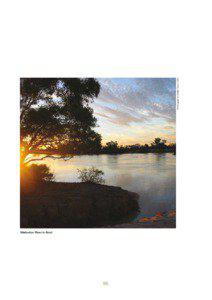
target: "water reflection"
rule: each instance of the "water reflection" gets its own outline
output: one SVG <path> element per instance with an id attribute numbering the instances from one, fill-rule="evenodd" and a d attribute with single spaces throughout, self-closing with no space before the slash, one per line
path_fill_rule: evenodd
<path id="1" fill-rule="evenodd" d="M 77 177 L 77 169 L 87 168 L 93 166 L 103 171 L 105 175 L 106 184 L 111 185 L 120 186 L 125 189 L 138 193 L 141 196 L 139 201 L 142 213 L 139 217 L 145 215 L 152 214 L 158 211 L 163 211 L 175 209 L 175 193 L 176 189 L 175 182 L 175 156 L 171 154 L 133 154 L 111 155 L 92 155 L 76 156 L 68 161 L 47 159 L 41 163 L 47 163 L 55 174 L 56 181 L 71 182 L 75 182 L 79 181 Z"/>
<path id="2" fill-rule="evenodd" d="M 118 163 L 120 155 L 106 155 L 107 159 L 107 164 L 108 162 L 109 166 L 114 167 L 116 167 L 114 166 Z"/>

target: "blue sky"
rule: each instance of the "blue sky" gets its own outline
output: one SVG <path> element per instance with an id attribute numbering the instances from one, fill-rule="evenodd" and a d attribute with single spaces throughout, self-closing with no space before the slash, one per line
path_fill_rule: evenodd
<path id="1" fill-rule="evenodd" d="M 175 78 L 97 78 L 101 86 L 101 90 L 98 98 L 94 100 L 92 106 L 99 125 L 96 129 L 102 136 L 103 140 L 103 144 L 111 140 L 117 140 L 120 145 L 139 143 L 142 144 L 151 142 L 156 137 L 160 137 L 167 140 L 167 142 L 175 142 L 175 123 L 176 119 L 175 110 L 176 86 Z"/>

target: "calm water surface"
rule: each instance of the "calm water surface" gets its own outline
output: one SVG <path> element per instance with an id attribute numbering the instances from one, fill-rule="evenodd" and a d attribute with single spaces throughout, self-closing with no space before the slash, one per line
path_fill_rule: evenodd
<path id="1" fill-rule="evenodd" d="M 158 211 L 163 211 L 175 209 L 176 179 L 175 161 L 176 157 L 172 154 L 168 153 L 164 154 L 156 154 L 151 153 L 147 154 L 133 154 L 111 155 L 101 154 L 103 155 L 90 155 L 76 156 L 68 161 L 47 159 L 41 162 L 48 164 L 51 170 L 54 172 L 56 181 L 67 182 L 79 182 L 77 170 L 94 166 L 104 172 L 105 184 L 110 185 L 119 186 L 127 190 L 138 193 L 140 197 L 139 204 L 142 212 L 139 217 L 145 215 L 151 215 Z"/>

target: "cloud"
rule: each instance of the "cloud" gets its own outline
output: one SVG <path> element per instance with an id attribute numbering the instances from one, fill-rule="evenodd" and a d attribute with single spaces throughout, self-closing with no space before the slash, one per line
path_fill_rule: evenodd
<path id="1" fill-rule="evenodd" d="M 127 125 L 129 126 L 131 122 L 138 123 L 142 122 L 144 121 L 146 117 L 141 115 L 139 116 L 135 114 L 134 115 L 126 111 L 125 112 L 123 111 L 100 105 L 98 105 L 97 108 L 97 110 L 102 110 L 103 112 L 104 113 L 98 112 L 96 112 L 96 115 L 98 115 L 109 120 L 111 123 L 121 125 Z"/>
<path id="2" fill-rule="evenodd" d="M 164 126 L 164 129 L 169 130 L 174 130 L 176 129 L 172 126 Z"/>
<path id="3" fill-rule="evenodd" d="M 113 109 L 121 110 L 127 114 L 130 115 L 128 124 L 130 124 L 130 118 L 132 121 L 138 118 L 138 113 L 140 114 L 140 122 L 155 119 L 163 119 L 163 120 L 175 122 L 175 79 L 165 78 L 151 78 L 121 79 L 115 78 L 117 79 L 99 79 L 101 86 L 101 91 L 98 100 L 100 104 L 104 103 L 105 111 L 108 111 L 107 107 L 109 106 Z M 114 123 L 114 118 L 110 120 Z"/>
<path id="4" fill-rule="evenodd" d="M 171 78 L 100 78 L 101 91 L 98 97 L 92 105 L 99 124 L 98 131 L 102 136 L 105 141 L 114 139 L 119 141 L 124 144 L 128 142 L 133 143 L 147 142 L 151 141 L 157 136 L 171 141 L 175 141 L 175 125 L 176 117 L 175 100 L 176 94 L 175 79 Z"/>

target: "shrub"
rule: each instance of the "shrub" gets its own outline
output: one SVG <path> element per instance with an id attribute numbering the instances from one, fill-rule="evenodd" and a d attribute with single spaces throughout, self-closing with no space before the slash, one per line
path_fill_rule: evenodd
<path id="1" fill-rule="evenodd" d="M 43 164 L 37 165 L 38 164 L 33 164 L 29 166 L 29 171 L 31 174 L 33 180 L 37 182 L 48 181 L 52 181 L 54 177 L 53 173 L 51 173 L 49 167 L 47 165 Z"/>
<path id="2" fill-rule="evenodd" d="M 21 180 L 24 184 L 25 181 L 26 183 L 33 182 L 42 182 L 51 181 L 55 178 L 54 177 L 53 173 L 51 173 L 49 167 L 45 164 L 36 165 L 38 164 L 33 164 L 26 167 L 26 165 L 21 172 Z"/>
<path id="3" fill-rule="evenodd" d="M 83 182 L 88 182 L 92 183 L 101 184 L 105 183 L 105 181 L 102 176 L 104 175 L 104 172 L 100 170 L 93 167 L 89 168 L 85 168 L 81 170 L 77 170 L 79 174 L 78 179 L 79 179 Z"/>
<path id="4" fill-rule="evenodd" d="M 47 165 L 43 164 L 39 165 L 33 164 L 31 165 L 22 167 L 20 171 L 20 182 L 21 194 L 27 194 L 34 193 L 39 187 L 42 183 L 51 181 L 54 179 L 54 175 L 50 171 L 49 167 Z"/>

